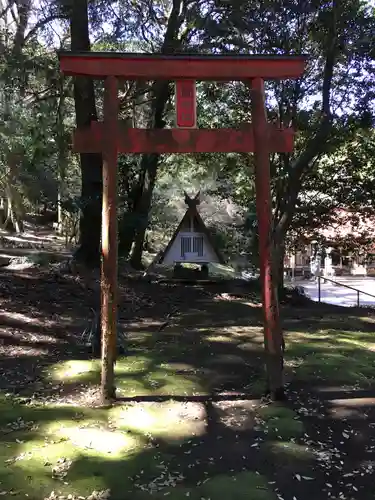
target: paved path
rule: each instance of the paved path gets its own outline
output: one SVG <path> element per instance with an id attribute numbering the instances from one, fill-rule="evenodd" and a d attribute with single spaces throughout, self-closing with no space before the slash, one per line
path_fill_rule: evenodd
<path id="1" fill-rule="evenodd" d="M 344 287 L 339 286 L 329 282 L 324 283 L 322 279 L 321 284 L 321 301 L 327 303 L 349 307 L 357 305 L 357 292 Z M 333 280 L 343 284 L 373 295 L 373 298 L 360 292 L 360 305 L 365 306 L 375 306 L 375 278 L 337 277 Z M 302 285 L 311 299 L 318 302 L 318 283 L 311 281 L 302 281 L 295 284 Z"/>

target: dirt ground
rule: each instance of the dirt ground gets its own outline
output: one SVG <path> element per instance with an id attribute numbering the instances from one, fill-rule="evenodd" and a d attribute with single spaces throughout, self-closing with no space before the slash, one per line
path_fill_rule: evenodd
<path id="1" fill-rule="evenodd" d="M 372 310 L 342 308 L 311 303 L 299 306 L 283 305 L 282 312 L 286 341 L 286 373 L 288 401 L 281 406 L 262 399 L 264 369 L 260 306 L 253 291 L 233 281 L 197 286 L 167 282 L 161 283 L 128 278 L 120 271 L 119 327 L 128 338 L 127 355 L 117 364 L 118 405 L 106 419 L 111 422 L 111 433 L 125 425 L 146 439 L 141 456 L 133 460 L 121 458 L 98 462 L 89 457 L 76 459 L 74 467 L 79 481 L 85 476 L 99 478 L 115 500 L 158 497 L 153 478 L 151 491 L 141 477 L 149 456 L 155 461 L 156 451 L 162 458 L 157 467 L 167 467 L 174 489 L 167 489 L 163 478 L 160 495 L 178 499 L 187 496 L 198 499 L 313 500 L 317 499 L 372 500 L 375 469 L 375 314 Z M 80 342 L 81 336 L 99 302 L 99 287 L 97 275 L 63 274 L 56 265 L 24 269 L 0 269 L 0 393 L 28 410 L 35 405 L 71 405 L 83 412 L 96 402 L 99 365 L 91 362 L 90 350 Z M 46 375 L 66 368 L 72 362 L 92 367 L 77 378 L 46 379 Z M 9 475 L 8 464 L 0 464 L 0 490 Z M 125 487 L 117 478 L 130 475 L 129 470 L 135 471 Z M 139 417 L 139 411 L 149 416 L 145 424 Z M 160 414 L 162 423 L 155 424 L 155 414 Z M 3 441 L 9 430 L 4 433 L 0 424 L 0 436 Z M 29 490 L 28 498 L 41 498 Z"/>
<path id="2" fill-rule="evenodd" d="M 294 376 L 293 359 L 287 362 L 288 392 L 289 399 L 285 407 L 276 409 L 276 415 L 270 414 L 273 435 L 278 436 L 278 420 L 282 439 L 267 441 L 257 423 L 251 408 L 269 408 L 268 403 L 260 400 L 263 367 L 261 338 L 259 334 L 261 323 L 261 310 L 244 291 L 235 290 L 223 284 L 203 287 L 128 281 L 121 279 L 120 323 L 131 339 L 130 355 L 139 348 L 138 340 L 153 332 L 147 348 L 168 356 L 168 362 L 187 377 L 193 372 L 199 376 L 199 387 L 194 394 L 154 395 L 123 395 L 122 402 L 154 404 L 170 398 L 196 404 L 194 419 L 200 420 L 199 412 L 203 412 L 206 420 L 204 433 L 176 447 L 169 442 L 161 442 L 157 445 L 174 457 L 188 457 L 184 470 L 186 482 L 202 482 L 202 470 L 212 470 L 216 477 L 229 472 L 254 471 L 266 477 L 278 499 L 327 498 L 368 500 L 372 498 L 375 467 L 375 401 L 372 386 L 360 391 L 358 384 L 337 387 L 325 381 L 323 389 L 318 379 L 300 380 Z M 90 352 L 78 342 L 90 316 L 90 309 L 98 305 L 98 288 L 94 280 L 88 281 L 77 276 L 62 275 L 52 270 L 30 269 L 22 271 L 2 271 L 0 282 L 1 320 L 0 339 L 0 389 L 5 393 L 32 400 L 90 402 L 93 390 L 81 384 L 46 384 L 43 377 L 47 368 L 55 363 L 73 359 L 89 359 Z M 343 309 L 319 309 L 312 305 L 308 308 L 284 307 L 283 314 L 287 339 L 302 322 L 311 333 L 326 327 L 325 322 L 331 321 L 331 330 L 344 313 Z M 351 316 L 357 323 L 362 321 L 368 333 L 373 335 L 375 328 L 370 311 L 352 311 Z M 294 433 L 293 420 L 302 422 L 303 431 Z M 283 411 L 292 411 L 292 422 L 284 418 Z M 228 338 L 233 335 L 242 342 L 234 342 Z"/>
<path id="3" fill-rule="evenodd" d="M 24 270 L 2 270 L 0 284 L 1 318 L 0 341 L 0 359 L 3 376 L 0 382 L 0 389 L 9 390 L 13 387 L 19 390 L 31 391 L 37 383 L 39 368 L 42 372 L 46 365 L 76 356 L 89 357 L 89 349 L 82 347 L 80 340 L 82 333 L 93 317 L 92 309 L 98 310 L 100 292 L 97 278 L 78 275 L 63 274 L 52 269 L 31 268 Z M 207 325 L 214 327 L 214 321 L 227 326 L 231 324 L 234 310 L 238 321 L 237 313 L 243 315 L 246 310 L 242 304 L 229 301 L 226 284 L 210 285 L 206 287 L 185 286 L 181 284 L 152 284 L 139 280 L 120 280 L 119 328 L 125 331 L 127 336 L 136 338 L 149 330 L 156 332 L 156 342 L 160 342 L 160 337 L 168 338 L 168 342 L 173 342 L 176 333 L 173 328 L 176 322 L 188 324 L 198 314 L 200 327 Z M 259 308 L 254 308 L 252 315 L 260 325 L 261 317 Z M 20 381 L 28 381 L 27 386 L 20 388 Z M 219 317 L 216 299 L 221 301 Z M 194 349 L 194 337 L 192 339 L 190 348 Z M 242 322 L 245 326 L 247 320 L 245 316 Z M 209 308 L 212 300 L 213 305 L 212 312 Z M 226 344 L 223 352 L 227 352 Z"/>

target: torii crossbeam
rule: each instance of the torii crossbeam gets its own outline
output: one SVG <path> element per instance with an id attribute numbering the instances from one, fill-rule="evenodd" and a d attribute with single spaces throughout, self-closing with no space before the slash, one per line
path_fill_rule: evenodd
<path id="1" fill-rule="evenodd" d="M 297 78 L 304 72 L 306 56 L 289 56 L 175 55 L 90 52 L 59 52 L 61 70 L 64 74 L 74 76 L 86 76 L 105 80 L 104 123 L 94 122 L 85 129 L 77 129 L 74 138 L 74 151 L 81 153 L 103 153 L 102 275 L 101 285 L 102 305 L 102 396 L 104 400 L 114 397 L 113 374 L 117 334 L 116 330 L 117 320 L 117 161 L 118 153 L 185 153 L 208 152 L 255 152 L 256 168 L 256 191 L 260 262 L 264 319 L 264 333 L 267 362 L 269 388 L 274 395 L 282 389 L 282 334 L 280 325 L 277 295 L 273 285 L 272 272 L 271 207 L 269 152 L 291 152 L 293 148 L 293 133 L 291 129 L 282 130 L 267 122 L 263 80 Z M 176 82 L 176 93 L 177 125 L 184 128 L 156 130 L 130 128 L 118 120 L 118 78 L 130 80 L 167 80 Z M 252 104 L 252 124 L 243 125 L 236 129 L 197 129 L 195 111 L 195 84 L 197 80 L 231 81 L 238 80 L 250 85 Z"/>

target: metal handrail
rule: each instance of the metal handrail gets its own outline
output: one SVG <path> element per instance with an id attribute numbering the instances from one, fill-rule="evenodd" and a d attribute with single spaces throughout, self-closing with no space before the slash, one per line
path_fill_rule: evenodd
<path id="1" fill-rule="evenodd" d="M 339 282 L 333 280 L 325 277 L 323 276 L 318 276 L 318 298 L 319 304 L 321 301 L 321 280 L 327 281 L 336 285 L 347 288 L 356 292 L 357 292 L 357 305 L 359 308 L 360 304 L 360 295 L 361 293 L 365 295 L 370 297 L 375 298 L 375 295 L 369 293 Z"/>

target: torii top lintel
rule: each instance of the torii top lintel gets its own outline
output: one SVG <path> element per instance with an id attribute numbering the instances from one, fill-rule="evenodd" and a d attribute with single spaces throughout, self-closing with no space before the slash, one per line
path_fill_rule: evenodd
<path id="1" fill-rule="evenodd" d="M 82 52 L 58 51 L 61 69 L 64 74 L 74 76 L 83 75 L 101 79 L 111 76 L 115 76 L 130 80 L 177 80 L 186 79 L 223 81 L 246 80 L 258 77 L 264 79 L 284 79 L 300 77 L 304 71 L 307 57 L 303 55 L 299 56 L 291 55 L 286 56 L 272 55 L 259 56 L 245 55 L 211 55 L 181 54 L 171 55 L 107 52 Z"/>

